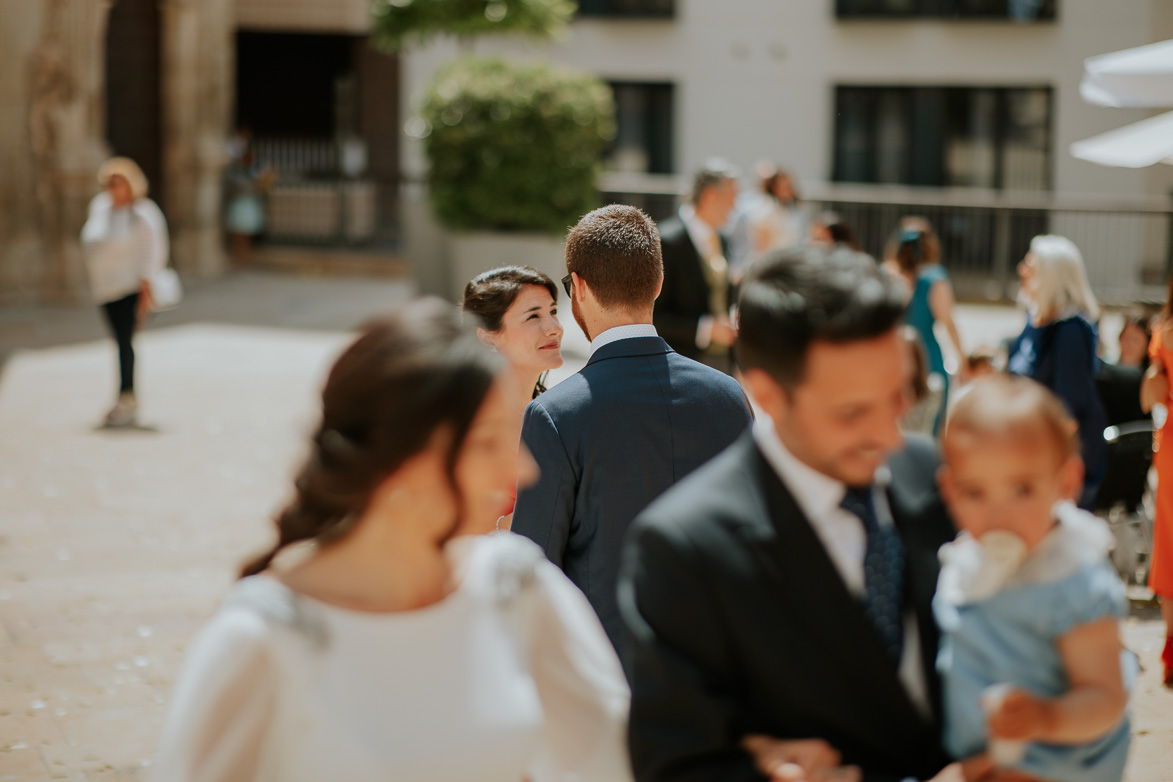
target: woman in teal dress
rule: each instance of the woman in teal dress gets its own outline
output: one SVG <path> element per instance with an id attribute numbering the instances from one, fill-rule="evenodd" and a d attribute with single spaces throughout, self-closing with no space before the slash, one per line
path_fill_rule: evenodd
<path id="1" fill-rule="evenodd" d="M 905 322 L 916 330 L 924 347 L 928 365 L 930 389 L 941 391 L 941 404 L 933 426 L 933 434 L 938 433 L 948 397 L 949 377 L 942 350 L 934 330 L 935 324 L 939 322 L 944 326 L 958 358 L 963 356 L 959 334 L 953 318 L 954 294 L 947 273 L 940 263 L 940 242 L 927 220 L 919 217 L 905 217 L 901 222 L 886 250 L 885 268 L 905 280 L 911 292 L 905 315 Z"/>

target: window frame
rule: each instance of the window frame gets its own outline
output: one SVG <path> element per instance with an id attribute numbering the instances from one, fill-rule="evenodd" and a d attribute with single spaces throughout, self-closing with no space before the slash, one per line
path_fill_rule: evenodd
<path id="1" fill-rule="evenodd" d="M 1044 168 L 1040 192 L 1053 192 L 1054 186 L 1056 145 L 1054 137 L 1056 98 L 1056 87 L 1046 84 L 984 85 L 835 84 L 831 101 L 833 133 L 831 151 L 830 181 L 839 184 L 885 185 L 932 187 L 984 188 L 979 185 L 949 184 L 946 158 L 949 94 L 989 90 L 995 93 L 994 120 L 994 184 L 988 189 L 1005 190 L 1006 174 L 1004 157 L 1009 129 L 1009 97 L 1012 92 L 1041 90 L 1045 93 L 1047 103 L 1045 127 Z M 844 113 L 841 109 L 844 94 L 847 90 L 874 95 L 867 107 L 869 131 L 874 141 L 877 125 L 877 104 L 882 92 L 886 91 L 903 95 L 903 130 L 911 151 L 903 166 L 903 175 L 900 182 L 879 182 L 879 151 L 873 141 L 869 149 L 867 180 L 844 178 L 845 151 L 842 147 Z M 923 105 L 935 100 L 939 105 L 939 115 L 926 118 Z M 935 159 L 917 159 L 916 150 L 934 149 Z M 925 138 L 926 129 L 935 129 L 935 137 Z M 937 171 L 936 181 L 926 174 Z"/>
<path id="2" fill-rule="evenodd" d="M 1044 10 L 1033 19 L 1016 19 L 1009 14 L 1010 0 L 1006 0 L 1006 10 L 1000 13 L 965 11 L 962 7 L 950 12 L 945 2 L 955 2 L 964 4 L 966 0 L 911 0 L 912 7 L 906 11 L 879 8 L 868 10 L 856 10 L 861 0 L 834 0 L 833 12 L 836 19 L 842 21 L 889 21 L 932 20 L 966 22 L 1003 22 L 1011 24 L 1052 24 L 1059 20 L 1059 0 L 1040 0 Z"/>
<path id="3" fill-rule="evenodd" d="M 603 8 L 592 8 L 580 0 L 579 7 L 576 13 L 576 18 L 593 19 L 641 20 L 656 20 L 675 19 L 677 15 L 677 0 L 667 0 L 670 6 L 667 10 L 659 11 L 644 7 L 633 11 L 616 10 L 613 6 L 613 0 L 586 0 L 607 7 Z M 633 0 L 643 6 L 648 0 Z"/>
<path id="4" fill-rule="evenodd" d="M 654 108 L 653 116 L 645 135 L 644 144 L 649 153 L 648 166 L 649 170 L 641 173 L 660 175 L 670 175 L 676 173 L 677 129 L 677 83 L 669 81 L 652 81 L 633 79 L 605 79 L 614 94 L 616 87 L 626 87 L 649 88 L 660 90 L 667 100 L 667 111 L 660 115 L 665 123 L 662 130 L 667 140 L 659 144 Z M 614 152 L 620 136 L 618 125 L 620 120 L 617 99 L 616 102 L 616 136 L 614 142 L 603 154 L 604 170 L 611 172 L 617 172 L 622 170 L 609 168 L 608 164 Z M 664 170 L 656 170 L 656 160 L 665 162 Z M 659 156 L 655 153 L 660 148 Z"/>

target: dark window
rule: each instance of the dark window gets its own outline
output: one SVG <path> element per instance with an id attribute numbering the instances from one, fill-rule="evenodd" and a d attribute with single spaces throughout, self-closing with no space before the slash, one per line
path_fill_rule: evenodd
<path id="1" fill-rule="evenodd" d="M 670 18 L 675 16 L 675 0 L 580 0 L 578 15 L 585 16 L 601 16 L 639 18 Z"/>
<path id="2" fill-rule="evenodd" d="M 875 18 L 926 17 L 966 19 L 1004 19 L 1023 22 L 1055 20 L 1057 0 L 835 0 L 836 15 L 840 18 Z"/>
<path id="3" fill-rule="evenodd" d="M 616 171 L 663 174 L 674 173 L 673 124 L 673 89 L 672 84 L 612 83 L 616 107 L 617 135 L 607 154 L 607 169 Z"/>
<path id="4" fill-rule="evenodd" d="M 1034 191 L 1050 189 L 1050 146 L 1051 88 L 838 87 L 836 91 L 836 127 L 833 177 L 834 181 L 952 187 L 976 187 Z"/>

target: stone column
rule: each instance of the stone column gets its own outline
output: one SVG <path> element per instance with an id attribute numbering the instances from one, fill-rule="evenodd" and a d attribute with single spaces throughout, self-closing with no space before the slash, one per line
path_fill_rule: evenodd
<path id="1" fill-rule="evenodd" d="M 173 261 L 179 270 L 190 276 L 210 277 L 227 268 L 221 228 L 222 202 L 222 175 L 226 160 L 226 143 L 232 106 L 234 53 L 232 0 L 160 0 L 162 49 L 163 159 L 165 186 L 164 198 L 170 221 Z"/>
<path id="2" fill-rule="evenodd" d="M 0 0 L 0 18 L 5 19 L 7 45 L 0 47 L 0 301 L 33 301 L 75 302 L 85 300 L 85 277 L 77 238 L 84 220 L 89 199 L 96 193 L 95 171 L 105 156 L 103 101 L 103 40 L 109 2 L 91 0 Z"/>

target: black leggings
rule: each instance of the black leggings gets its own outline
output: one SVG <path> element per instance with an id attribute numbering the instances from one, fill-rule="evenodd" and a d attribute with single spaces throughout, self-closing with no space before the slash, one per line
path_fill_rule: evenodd
<path id="1" fill-rule="evenodd" d="M 139 294 L 137 292 L 117 300 L 103 304 L 102 308 L 118 346 L 120 374 L 120 393 L 134 392 L 134 353 L 132 343 L 132 338 L 136 325 Z"/>

